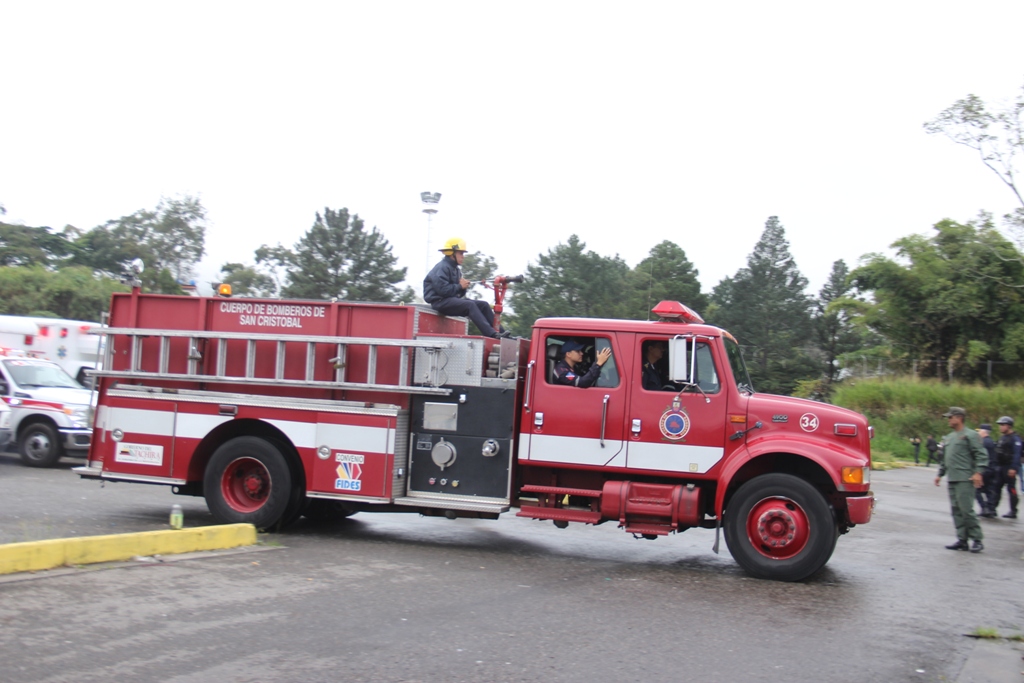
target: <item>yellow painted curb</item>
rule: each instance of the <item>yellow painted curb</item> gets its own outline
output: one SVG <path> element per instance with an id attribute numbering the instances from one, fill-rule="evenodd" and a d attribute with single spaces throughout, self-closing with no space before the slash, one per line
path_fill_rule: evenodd
<path id="1" fill-rule="evenodd" d="M 19 572 L 43 570 L 62 566 L 126 560 L 136 556 L 166 555 L 208 550 L 224 549 L 257 544 L 256 528 L 250 524 L 226 525 L 74 538 L 56 539 L 0 545 L 0 575 Z"/>

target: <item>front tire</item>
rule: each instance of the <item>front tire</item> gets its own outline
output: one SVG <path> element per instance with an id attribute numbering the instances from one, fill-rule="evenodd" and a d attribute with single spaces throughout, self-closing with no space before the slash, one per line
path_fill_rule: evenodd
<path id="1" fill-rule="evenodd" d="M 18 447 L 22 462 L 26 465 L 32 467 L 51 467 L 57 464 L 64 453 L 64 449 L 59 439 L 59 434 L 53 426 L 44 422 L 37 422 L 25 428 L 19 436 Z"/>
<path id="2" fill-rule="evenodd" d="M 828 502 L 822 494 L 808 482 L 793 475 L 774 473 L 757 477 L 743 484 L 732 497 L 725 513 L 724 526 L 727 544 L 734 559 L 749 573 L 760 578 L 785 581 L 800 581 L 820 570 L 830 558 L 838 537 L 838 529 Z"/>
<path id="3" fill-rule="evenodd" d="M 244 436 L 229 440 L 216 450 L 208 463 L 204 477 L 204 495 L 211 513 L 221 523 L 250 523 L 262 531 L 280 523 L 292 507 L 293 489 L 291 471 L 281 451 L 268 441 L 258 437 Z"/>

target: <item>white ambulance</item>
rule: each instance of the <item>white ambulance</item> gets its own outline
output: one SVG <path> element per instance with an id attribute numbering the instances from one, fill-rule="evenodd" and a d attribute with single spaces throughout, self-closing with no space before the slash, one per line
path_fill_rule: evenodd
<path id="1" fill-rule="evenodd" d="M 93 409 L 91 405 L 93 392 L 84 388 L 62 368 L 54 362 L 35 357 L 21 350 L 0 348 L 0 398 L 9 410 L 0 411 L 0 426 L 6 423 L 9 431 L 6 439 L 15 442 L 24 464 L 35 467 L 49 467 L 55 465 L 63 455 L 84 456 L 90 446 Z"/>
<path id="2" fill-rule="evenodd" d="M 0 315 L 0 347 L 24 350 L 29 356 L 53 361 L 59 365 L 80 384 L 88 386 L 87 370 L 95 369 L 99 360 L 101 337 L 90 333 L 91 329 L 101 327 L 100 323 L 95 322 L 41 317 Z"/>

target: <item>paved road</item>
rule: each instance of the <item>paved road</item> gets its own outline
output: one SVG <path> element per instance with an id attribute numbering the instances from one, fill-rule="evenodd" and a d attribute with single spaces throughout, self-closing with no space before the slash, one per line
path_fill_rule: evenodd
<path id="1" fill-rule="evenodd" d="M 1016 646 L 964 637 L 979 628 L 995 628 L 1006 634 L 1024 632 L 1023 523 L 998 520 L 986 524 L 986 552 L 976 555 L 942 549 L 953 538 L 945 489 L 932 486 L 935 469 L 914 468 L 874 474 L 874 488 L 880 498 L 875 520 L 840 539 L 833 561 L 816 578 L 794 585 L 747 578 L 726 553 L 712 554 L 712 531 L 693 530 L 669 539 L 635 540 L 609 525 L 558 530 L 548 523 L 504 517 L 497 522 L 364 514 L 334 525 L 298 524 L 287 533 L 269 536 L 266 550 L 168 562 L 51 572 L 0 581 L 0 680 L 5 681 L 590 681 L 1020 681 L 1022 666 Z M 165 488 L 79 481 L 68 469 L 34 470 L 21 467 L 14 456 L 0 455 L 0 542 L 161 528 L 173 502 L 183 503 L 188 526 L 210 522 L 202 500 L 176 497 Z"/>

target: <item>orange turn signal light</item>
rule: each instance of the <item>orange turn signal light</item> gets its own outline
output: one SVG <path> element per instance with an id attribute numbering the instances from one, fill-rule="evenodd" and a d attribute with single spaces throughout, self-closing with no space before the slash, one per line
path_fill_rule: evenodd
<path id="1" fill-rule="evenodd" d="M 842 467 L 842 482 L 848 484 L 864 484 L 869 482 L 870 478 L 870 469 L 867 467 Z"/>

